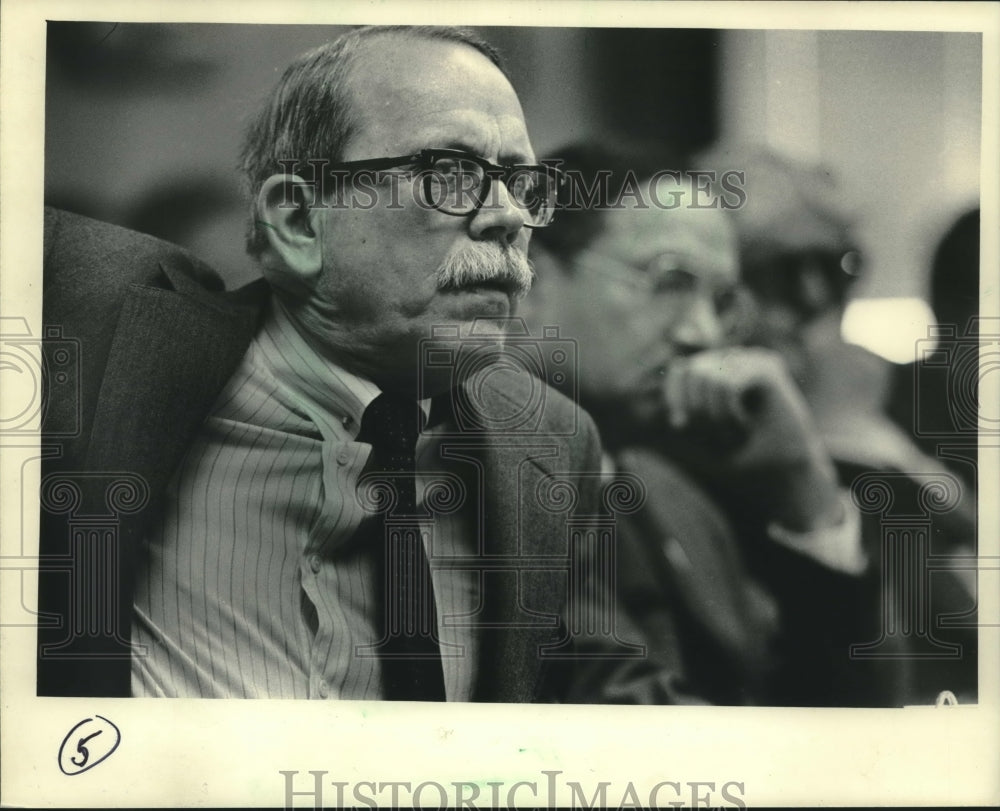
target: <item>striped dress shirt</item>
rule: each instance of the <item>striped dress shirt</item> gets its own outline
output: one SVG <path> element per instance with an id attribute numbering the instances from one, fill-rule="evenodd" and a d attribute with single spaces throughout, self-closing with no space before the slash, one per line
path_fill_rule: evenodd
<path id="1" fill-rule="evenodd" d="M 280 305 L 274 301 L 244 358 L 218 399 L 170 483 L 161 522 L 145 541 L 136 590 L 132 641 L 146 650 L 132 659 L 132 693 L 136 696 L 378 699 L 382 693 L 378 658 L 358 654 L 358 648 L 377 642 L 381 576 L 367 528 L 377 519 L 362 507 L 356 492 L 372 446 L 356 440 L 364 410 L 380 389 L 317 354 L 298 332 Z M 434 558 L 477 554 L 475 499 L 468 498 L 460 509 L 423 523 L 437 606 L 447 700 L 469 700 L 475 675 L 476 637 L 466 621 L 479 604 L 477 572 L 434 567 Z M 417 497 L 422 504 L 425 486 L 450 463 L 439 458 L 441 426 L 424 431 L 417 444 Z"/>

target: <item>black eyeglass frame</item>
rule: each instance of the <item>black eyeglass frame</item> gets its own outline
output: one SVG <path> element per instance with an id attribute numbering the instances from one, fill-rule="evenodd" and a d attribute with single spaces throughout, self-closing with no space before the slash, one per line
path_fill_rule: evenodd
<path id="1" fill-rule="evenodd" d="M 411 165 L 417 167 L 416 175 L 423 174 L 425 200 L 433 209 L 452 216 L 469 216 L 478 211 L 489 196 L 492 182 L 498 180 L 510 189 L 510 180 L 519 172 L 543 173 L 554 181 L 550 198 L 551 206 L 549 219 L 542 223 L 524 222 L 525 227 L 538 228 L 547 226 L 553 221 L 557 202 L 559 188 L 565 183 L 565 174 L 553 163 L 546 162 L 539 164 L 495 164 L 476 154 L 463 150 L 440 148 L 428 148 L 413 154 L 402 156 L 367 159 L 330 164 L 320 161 L 308 161 L 314 165 L 319 165 L 324 175 L 336 179 L 349 177 L 366 170 L 379 171 Z M 477 194 L 471 196 L 474 205 L 468 210 L 453 211 L 443 207 L 441 203 L 435 204 L 431 190 L 431 184 L 434 179 L 433 164 L 444 157 L 470 161 L 483 169 L 483 177 Z M 512 195 L 510 195 L 516 206 L 530 214 L 530 210 Z"/>

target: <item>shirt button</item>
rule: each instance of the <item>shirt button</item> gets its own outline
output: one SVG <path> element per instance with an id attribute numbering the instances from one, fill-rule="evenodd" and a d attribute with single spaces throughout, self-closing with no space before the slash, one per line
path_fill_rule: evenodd
<path id="1" fill-rule="evenodd" d="M 324 699 L 328 698 L 329 694 L 329 685 L 325 680 L 321 680 L 318 685 L 318 692 L 320 697 Z"/>
<path id="2" fill-rule="evenodd" d="M 314 554 L 309 557 L 309 565 L 311 569 L 314 573 L 318 573 L 321 569 L 322 563 L 321 559 L 318 555 Z"/>
<path id="3" fill-rule="evenodd" d="M 338 452 L 336 459 L 337 463 L 341 465 L 346 465 L 350 460 L 350 455 L 346 449 L 343 449 Z"/>

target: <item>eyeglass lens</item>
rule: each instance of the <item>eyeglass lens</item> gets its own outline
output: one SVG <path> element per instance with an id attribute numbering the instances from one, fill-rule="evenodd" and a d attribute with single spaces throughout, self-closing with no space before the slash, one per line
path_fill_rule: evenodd
<path id="1" fill-rule="evenodd" d="M 556 194 L 556 182 L 546 170 L 529 167 L 516 167 L 508 170 L 501 176 L 499 172 L 489 171 L 474 160 L 451 156 L 443 156 L 435 159 L 428 169 L 423 172 L 423 189 L 427 204 L 450 214 L 465 215 L 483 206 L 499 206 L 498 187 L 494 180 L 502 180 L 512 202 L 527 216 L 527 224 L 535 226 L 548 224 L 552 218 Z"/>

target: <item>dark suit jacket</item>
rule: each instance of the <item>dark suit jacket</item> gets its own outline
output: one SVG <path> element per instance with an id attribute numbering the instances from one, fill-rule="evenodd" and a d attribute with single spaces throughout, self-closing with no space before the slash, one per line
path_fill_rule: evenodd
<path id="1" fill-rule="evenodd" d="M 952 690 L 962 702 L 976 700 L 976 629 L 930 629 L 942 643 L 961 646 L 961 658 L 945 660 L 943 647 L 934 651 L 941 660 L 920 658 L 914 640 L 901 635 L 884 637 L 878 657 L 851 656 L 851 646 L 875 642 L 883 636 L 891 592 L 884 591 L 880 516 L 862 513 L 862 541 L 872 564 L 859 577 L 838 572 L 771 541 L 748 509 L 726 510 L 733 493 L 713 492 L 657 449 L 630 447 L 615 451 L 618 468 L 641 478 L 649 494 L 642 508 L 618 522 L 617 598 L 621 607 L 619 633 L 648 647 L 647 660 L 618 662 L 607 659 L 583 663 L 574 670 L 569 701 L 631 703 L 705 703 L 733 705 L 886 707 L 932 703 L 940 690 Z M 953 578 L 934 577 L 930 597 L 933 608 L 943 614 L 969 610 L 969 600 Z"/>
<path id="2" fill-rule="evenodd" d="M 129 695 L 131 617 L 135 553 L 151 522 L 156 521 L 165 488 L 182 455 L 248 347 L 270 290 L 263 281 L 228 294 L 210 269 L 180 249 L 147 236 L 63 212 L 45 210 L 43 322 L 52 335 L 48 350 L 68 347 L 74 358 L 69 380 L 50 376 L 45 385 L 46 411 L 43 423 L 43 457 L 38 690 L 43 695 Z M 490 375 L 490 386 L 463 399 L 463 408 L 475 403 L 482 426 L 505 424 L 531 402 L 537 412 L 530 431 L 522 434 L 470 427 L 448 444 L 463 445 L 481 472 L 479 503 L 483 524 L 481 659 L 473 698 L 484 701 L 529 701 L 548 696 L 540 647 L 565 641 L 557 618 L 566 597 L 573 525 L 568 503 L 540 500 L 546 482 L 567 476 L 577 490 L 576 516 L 596 512 L 598 479 L 576 474 L 599 469 L 599 444 L 591 420 L 558 393 L 540 390 L 527 374 Z"/>

